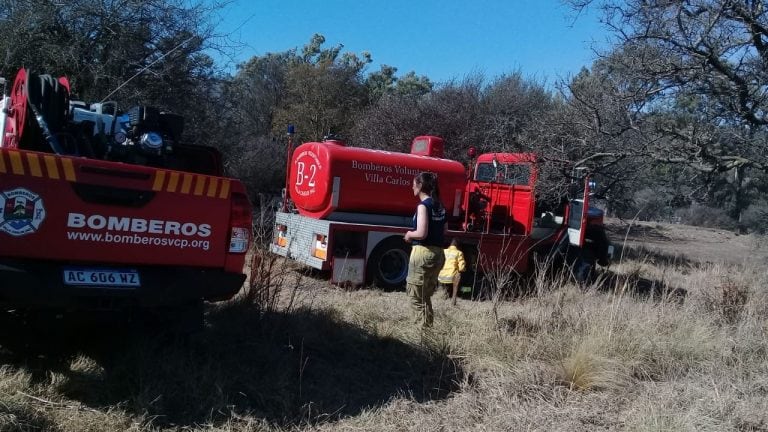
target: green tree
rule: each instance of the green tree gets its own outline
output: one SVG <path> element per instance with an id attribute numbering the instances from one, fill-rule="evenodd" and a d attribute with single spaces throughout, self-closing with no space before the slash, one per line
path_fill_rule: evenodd
<path id="1" fill-rule="evenodd" d="M 176 0 L 147 1 L 129 0 L 117 2 L 94 0 L 75 0 L 64 2 L 53 2 L 45 0 L 0 0 L 0 52 L 5 53 L 0 63 L 0 75 L 12 80 L 19 68 L 25 67 L 36 73 L 46 73 L 69 78 L 75 98 L 89 102 L 97 102 L 105 99 L 116 101 L 121 110 L 139 104 L 152 105 L 184 115 L 187 119 L 187 139 L 192 140 L 207 133 L 201 125 L 215 86 L 213 61 L 204 51 L 209 48 L 214 29 L 208 19 L 209 13 L 218 7 L 217 2 Z"/>
<path id="2" fill-rule="evenodd" d="M 341 53 L 342 45 L 329 48 L 322 48 L 326 38 L 316 33 L 307 45 L 303 47 L 301 55 L 289 60 L 285 78 L 285 92 L 273 118 L 273 132 L 281 134 L 287 124 L 295 124 L 302 140 L 318 140 L 329 133 L 346 135 L 351 128 L 354 114 L 366 104 L 368 100 L 364 83 L 363 72 L 365 66 L 371 62 L 371 54 L 364 52 L 360 56 L 350 53 Z"/>
<path id="3" fill-rule="evenodd" d="M 199 1 L 166 0 L 149 2 L 132 0 L 120 2 L 107 2 L 96 0 L 77 0 L 66 2 L 0 0 L 0 50 L 5 54 L 0 65 L 0 74 L 10 78 L 22 66 L 37 72 L 68 76 L 78 97 L 88 101 L 101 100 L 109 95 L 111 100 L 137 102 L 160 102 L 172 105 L 180 103 L 188 89 L 198 85 L 198 79 L 208 78 L 212 72 L 212 60 L 203 53 L 214 28 L 207 20 L 207 14 L 217 7 L 214 3 Z"/>

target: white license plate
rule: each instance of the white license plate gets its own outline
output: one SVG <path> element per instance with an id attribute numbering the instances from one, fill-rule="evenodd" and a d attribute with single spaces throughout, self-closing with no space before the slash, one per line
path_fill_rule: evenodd
<path id="1" fill-rule="evenodd" d="M 91 269 L 85 269 L 65 268 L 63 272 L 63 280 L 66 285 L 89 286 L 122 287 L 140 287 L 140 277 L 138 271 L 134 270 L 101 269 L 97 270 Z"/>

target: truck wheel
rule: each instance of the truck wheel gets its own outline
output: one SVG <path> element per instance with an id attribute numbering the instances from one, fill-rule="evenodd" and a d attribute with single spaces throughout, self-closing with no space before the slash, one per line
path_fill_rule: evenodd
<path id="1" fill-rule="evenodd" d="M 593 282 L 595 274 L 595 259 L 594 254 L 589 247 L 579 249 L 575 248 L 576 257 L 572 265 L 572 269 L 574 277 L 579 284 L 585 285 Z"/>
<path id="2" fill-rule="evenodd" d="M 400 289 L 405 286 L 408 269 L 410 250 L 410 246 L 405 243 L 400 237 L 389 237 L 378 244 L 369 257 L 366 270 L 368 282 L 386 289 Z"/>
<path id="3" fill-rule="evenodd" d="M 608 253 L 610 242 L 605 231 L 604 227 L 601 226 L 595 227 L 587 232 L 587 237 L 592 239 L 593 243 L 593 248 L 597 262 L 600 266 L 607 267 L 610 263 L 610 259 Z"/>

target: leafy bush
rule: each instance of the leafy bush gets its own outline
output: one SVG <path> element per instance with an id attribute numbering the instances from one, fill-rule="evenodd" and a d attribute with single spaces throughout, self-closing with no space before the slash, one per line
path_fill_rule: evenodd
<path id="1" fill-rule="evenodd" d="M 743 212 L 740 227 L 746 231 L 752 233 L 764 234 L 768 233 L 768 228 L 766 225 L 766 221 L 768 221 L 768 204 L 764 201 L 757 204 L 754 204 L 750 206 Z"/>
<path id="2" fill-rule="evenodd" d="M 657 190 L 652 188 L 646 188 L 635 192 L 633 199 L 634 207 L 633 212 L 638 215 L 639 220 L 653 221 L 668 220 L 674 210 L 669 205 L 670 198 L 667 194 L 661 193 Z"/>
<path id="3" fill-rule="evenodd" d="M 694 204 L 687 208 L 679 209 L 674 214 L 681 219 L 682 224 L 712 228 L 717 228 L 733 230 L 737 227 L 736 221 L 731 218 L 724 209 L 715 208 Z"/>

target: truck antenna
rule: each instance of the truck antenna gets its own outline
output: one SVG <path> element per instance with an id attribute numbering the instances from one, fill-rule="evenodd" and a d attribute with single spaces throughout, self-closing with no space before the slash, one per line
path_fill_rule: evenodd
<path id="1" fill-rule="evenodd" d="M 125 81 L 116 88 L 105 97 L 100 103 L 104 103 L 110 97 L 117 92 L 135 78 L 151 67 L 155 64 L 159 62 L 197 36 L 198 35 L 193 35 L 178 44 L 173 48 L 150 63 Z"/>

